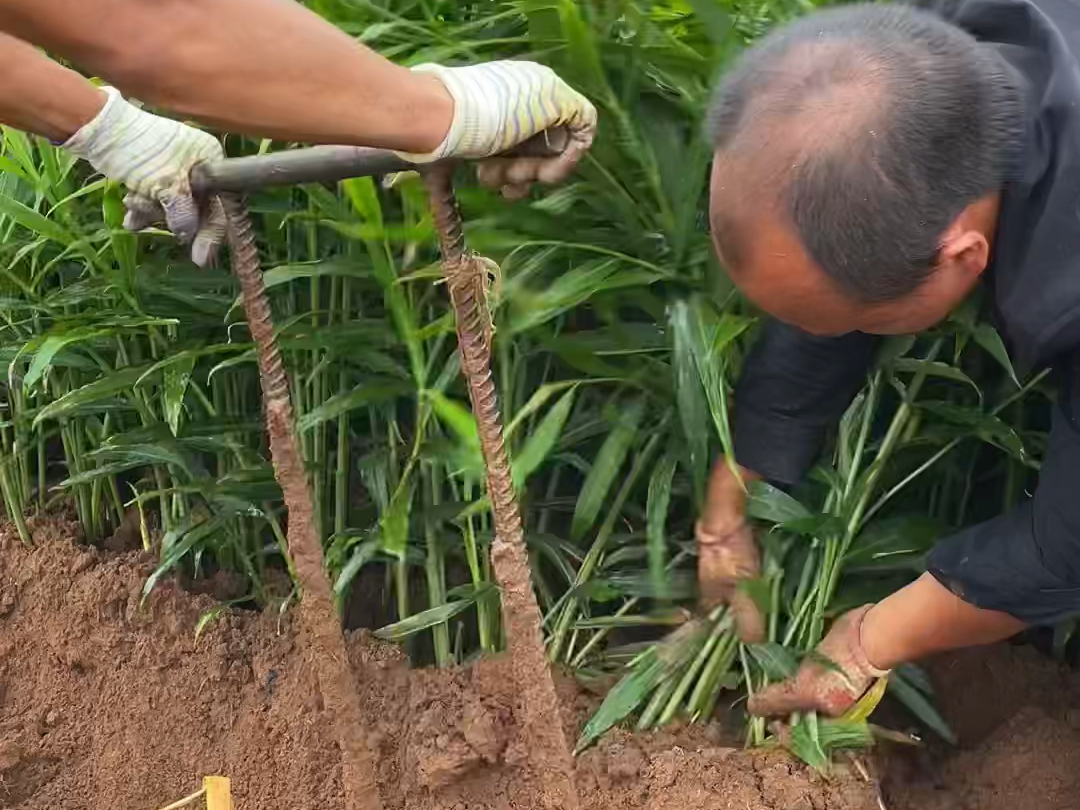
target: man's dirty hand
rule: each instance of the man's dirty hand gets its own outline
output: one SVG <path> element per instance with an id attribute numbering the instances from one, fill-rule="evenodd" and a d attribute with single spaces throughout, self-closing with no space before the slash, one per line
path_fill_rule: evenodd
<path id="1" fill-rule="evenodd" d="M 177 121 L 150 114 L 129 103 L 113 88 L 105 88 L 108 99 L 99 114 L 62 145 L 67 151 L 87 161 L 102 174 L 127 186 L 125 228 L 137 231 L 160 223 L 169 229 L 182 244 L 191 246 L 192 259 L 203 267 L 212 261 L 225 235 L 225 216 L 216 199 L 200 203 L 193 198 L 189 184 L 189 171 L 195 163 L 223 158 L 224 153 L 219 141 L 211 135 Z"/>
<path id="2" fill-rule="evenodd" d="M 781 683 L 768 687 L 752 697 L 748 707 L 751 714 L 769 717 L 781 717 L 797 711 L 816 711 L 834 718 L 842 715 L 861 697 L 877 678 L 885 676 L 888 672 L 874 667 L 867 658 L 861 640 L 861 632 L 864 618 L 872 606 L 867 605 L 850 612 L 838 619 L 813 655 L 804 660 L 796 674 Z"/>
<path id="3" fill-rule="evenodd" d="M 709 533 L 700 522 L 696 527 L 699 561 L 698 566 L 701 607 L 708 612 L 720 604 L 728 604 L 734 619 L 737 633 L 744 642 L 755 643 L 763 641 L 766 633 L 764 614 L 751 595 L 742 585 L 760 577 L 759 553 L 750 527 L 744 521 L 720 535 Z"/>
<path id="4" fill-rule="evenodd" d="M 729 604 L 739 637 L 748 644 L 763 641 L 766 631 L 764 614 L 745 586 L 760 577 L 760 556 L 752 530 L 745 517 L 745 482 L 754 478 L 752 473 L 741 471 L 742 481 L 729 467 L 723 458 L 714 468 L 709 484 L 705 508 L 695 528 L 698 550 L 698 573 L 701 607 L 708 611 L 720 604 Z"/>
<path id="5" fill-rule="evenodd" d="M 403 154 L 409 161 L 424 163 L 446 158 L 486 159 L 480 168 L 480 181 L 487 186 L 500 189 L 508 199 L 524 196 L 533 182 L 552 184 L 565 180 L 591 146 L 597 128 L 597 111 L 590 101 L 563 81 L 549 67 L 528 61 L 508 60 L 455 68 L 426 64 L 415 67 L 414 71 L 431 73 L 440 80 L 454 101 L 454 115 L 451 126 L 442 144 L 433 152 L 425 155 Z M 560 154 L 550 157 L 501 158 L 497 156 L 554 127 L 564 127 L 569 135 L 569 142 Z"/>

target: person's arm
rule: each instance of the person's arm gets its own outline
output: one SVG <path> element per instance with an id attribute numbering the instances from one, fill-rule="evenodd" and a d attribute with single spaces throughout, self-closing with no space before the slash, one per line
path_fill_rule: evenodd
<path id="1" fill-rule="evenodd" d="M 0 124 L 49 138 L 77 157 L 88 160 L 101 174 L 128 185 L 128 215 L 124 223 L 137 230 L 157 221 L 165 222 L 182 243 L 192 245 L 192 258 L 198 265 L 210 262 L 225 230 L 220 207 L 212 205 L 202 212 L 185 187 L 186 170 L 195 162 L 223 157 L 222 147 L 215 137 L 176 121 L 148 114 L 125 102 L 114 88 L 99 89 L 81 75 L 49 59 L 36 48 L 7 34 L 0 33 Z"/>
<path id="2" fill-rule="evenodd" d="M 27 132 L 44 136 L 55 142 L 66 141 L 100 112 L 107 99 L 106 93 L 95 87 L 81 75 L 54 62 L 33 47 L 15 38 L 0 33 L 0 123 Z"/>
<path id="3" fill-rule="evenodd" d="M 533 182 L 554 183 L 566 179 L 590 147 L 596 131 L 597 109 L 544 65 L 512 59 L 461 67 L 421 65 L 410 70 L 393 64 L 291 0 L 0 0 L 0 29 L 76 62 L 143 101 L 230 132 L 295 141 L 359 145 L 393 149 L 419 164 L 444 158 L 486 159 L 503 153 L 533 136 L 559 125 L 567 130 L 570 139 L 559 155 L 546 158 L 492 159 L 482 167 L 481 181 L 511 197 L 522 196 Z"/>
<path id="4" fill-rule="evenodd" d="M 545 66 L 530 62 L 496 62 L 458 68 L 424 64 L 411 71 L 392 65 L 289 0 L 185 0 L 142 0 L 32 3 L 0 0 L 0 25 L 76 59 L 152 101 L 233 131 L 293 139 L 360 144 L 393 149 L 420 163 L 447 158 L 490 158 L 553 126 L 565 126 L 570 138 L 560 155 L 545 158 L 493 159 L 484 166 L 481 181 L 501 188 L 507 197 L 522 196 L 534 181 L 553 183 L 566 178 L 591 144 L 596 128 L 596 108 Z M 126 101 L 115 87 L 99 90 L 15 37 L 0 33 L 0 122 L 47 136 L 129 189 L 127 225 L 135 230 L 161 220 L 184 244 L 193 243 L 193 259 L 200 265 L 210 261 L 225 229 L 220 203 L 192 198 L 187 176 L 195 163 L 219 159 L 225 154 L 215 137 L 171 119 L 153 115 Z M 91 25 L 95 14 L 110 24 Z"/>
<path id="5" fill-rule="evenodd" d="M 442 83 L 432 75 L 412 72 L 376 54 L 292 0 L 0 0 L 0 26 L 10 34 L 59 54 L 145 101 L 228 131 L 294 141 L 366 145 L 419 153 L 434 151 L 448 134 L 455 104 Z"/>
<path id="6" fill-rule="evenodd" d="M 842 714 L 879 675 L 903 663 L 912 662 L 938 652 L 1000 641 L 1030 626 L 1050 626 L 1080 613 L 1080 501 L 1075 494 L 1080 474 L 1080 355 L 1063 359 L 1058 368 L 1060 385 L 1047 452 L 1034 496 L 1007 513 L 938 542 L 927 557 L 927 574 L 875 605 L 863 607 L 838 620 L 818 650 L 840 669 L 805 662 L 796 676 L 759 693 L 750 706 L 751 713 L 772 716 L 813 709 L 833 715 Z"/>

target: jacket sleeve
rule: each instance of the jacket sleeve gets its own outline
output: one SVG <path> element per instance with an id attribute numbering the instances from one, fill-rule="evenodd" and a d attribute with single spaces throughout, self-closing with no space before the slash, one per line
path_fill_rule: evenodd
<path id="1" fill-rule="evenodd" d="M 796 483 L 807 471 L 821 449 L 826 430 L 835 425 L 865 380 L 871 363 L 876 339 L 863 333 L 852 333 L 837 337 L 817 337 L 770 319 L 746 360 L 743 373 L 734 393 L 733 432 L 736 458 L 740 465 L 761 475 L 775 484 L 788 485 Z"/>
<path id="2" fill-rule="evenodd" d="M 1032 497 L 1009 513 L 967 529 L 939 543 L 928 556 L 927 569 L 939 582 L 965 601 L 977 607 L 1005 612 L 1031 625 L 1049 625 L 1080 613 L 1080 500 L 1077 496 L 1080 473 L 1080 359 L 1075 357 L 1056 369 L 1059 376 L 1059 398 L 1054 410 L 1047 454 L 1040 471 L 1038 485 Z"/>

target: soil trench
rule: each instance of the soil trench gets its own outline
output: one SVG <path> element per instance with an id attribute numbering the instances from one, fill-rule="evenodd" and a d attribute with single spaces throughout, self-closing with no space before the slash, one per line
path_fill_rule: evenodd
<path id="1" fill-rule="evenodd" d="M 216 602 L 164 584 L 138 607 L 151 560 L 140 555 L 103 552 L 71 544 L 75 526 L 55 520 L 33 526 L 39 546 L 26 550 L 11 529 L 0 529 L 0 809 L 157 810 L 197 789 L 204 775 L 229 775 L 236 809 L 298 810 L 342 807 L 341 762 L 331 716 L 319 699 L 315 668 L 299 644 L 291 616 L 226 611 L 195 640 L 196 623 Z M 1003 647 L 951 657 L 935 667 L 946 713 L 968 746 L 946 755 L 934 747 L 912 755 L 891 755 L 882 789 L 843 767 L 826 780 L 777 752 L 747 752 L 725 747 L 716 727 L 696 727 L 639 736 L 617 731 L 577 760 L 577 783 L 583 807 L 595 810 L 962 810 L 1056 810 L 1076 807 L 1080 789 L 1080 679 L 1028 650 Z M 523 715 L 508 660 L 494 659 L 452 671 L 413 670 L 395 648 L 354 632 L 348 645 L 363 716 L 365 741 L 375 755 L 383 802 L 393 810 L 511 810 L 542 807 L 543 779 L 533 770 L 520 720 Z M 571 740 L 596 703 L 563 677 L 559 691 Z"/>

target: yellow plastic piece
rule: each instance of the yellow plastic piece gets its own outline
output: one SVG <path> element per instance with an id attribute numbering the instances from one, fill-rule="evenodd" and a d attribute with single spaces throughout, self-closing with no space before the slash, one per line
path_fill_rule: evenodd
<path id="1" fill-rule="evenodd" d="M 161 810 L 180 810 L 192 804 L 199 799 L 206 793 L 205 788 L 204 788 L 180 800 L 160 809 Z"/>
<path id="2" fill-rule="evenodd" d="M 204 796 L 207 810 L 234 810 L 231 798 L 231 784 L 229 778 L 221 776 L 206 776 L 203 781 L 203 787 L 198 791 L 159 810 L 181 810 L 188 807 Z"/>
<path id="3" fill-rule="evenodd" d="M 206 799 L 206 810 L 234 810 L 231 795 L 231 786 L 229 777 L 219 776 L 206 776 L 203 783 Z"/>

